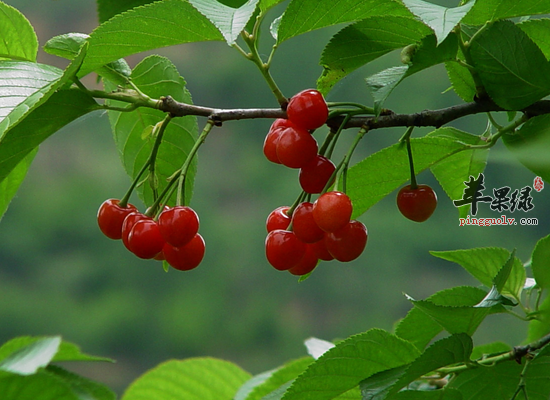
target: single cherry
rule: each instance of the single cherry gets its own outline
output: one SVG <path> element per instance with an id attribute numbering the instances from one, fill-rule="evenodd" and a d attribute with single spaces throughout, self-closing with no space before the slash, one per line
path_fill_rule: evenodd
<path id="1" fill-rule="evenodd" d="M 185 206 L 178 206 L 164 210 L 159 216 L 158 223 L 160 231 L 165 241 L 175 247 L 180 247 L 190 242 L 197 233 L 199 229 L 199 218 L 197 214 L 192 208 Z"/>
<path id="2" fill-rule="evenodd" d="M 308 130 L 317 129 L 325 123 L 328 117 L 328 108 L 323 96 L 319 91 L 312 89 L 307 89 L 298 93 L 291 98 L 287 107 L 287 114 L 290 121 L 296 125 Z"/>
<path id="3" fill-rule="evenodd" d="M 126 207 L 123 207 L 119 205 L 120 200 L 114 199 L 108 199 L 102 203 L 98 211 L 97 218 L 99 227 L 103 234 L 108 237 L 117 240 L 122 238 L 122 224 L 127 215 L 136 210 L 135 206 L 128 203 Z"/>
<path id="4" fill-rule="evenodd" d="M 143 219 L 152 219 L 137 210 L 127 215 L 122 225 L 122 236 L 121 238 L 124 245 L 128 250 L 132 251 L 128 242 L 128 238 L 133 227 L 137 222 Z"/>
<path id="5" fill-rule="evenodd" d="M 287 211 L 291 208 L 288 206 L 281 206 L 272 211 L 268 216 L 266 222 L 266 228 L 268 233 L 276 229 L 286 230 L 291 222 L 291 217 L 287 215 Z"/>
<path id="6" fill-rule="evenodd" d="M 431 216 L 435 210 L 437 205 L 437 195 L 431 187 L 427 185 L 418 185 L 416 189 L 412 189 L 410 184 L 400 189 L 397 196 L 397 206 L 401 213 L 407 218 L 413 221 L 420 222 L 426 221 Z"/>
<path id="7" fill-rule="evenodd" d="M 318 147 L 316 140 L 307 130 L 294 126 L 290 126 L 281 132 L 276 145 L 277 156 L 281 164 L 282 164 L 290 168 L 300 168 L 308 164 L 317 155 Z"/>
<path id="8" fill-rule="evenodd" d="M 353 260 L 360 256 L 366 246 L 368 235 L 365 225 L 358 221 L 352 220 L 340 230 L 330 233 L 325 236 L 325 244 L 330 254 L 337 260 L 343 262 L 348 262 Z"/>
<path id="9" fill-rule="evenodd" d="M 296 207 L 292 216 L 292 229 L 298 239 L 305 243 L 313 243 L 321 240 L 324 236 L 324 231 L 319 228 L 313 217 L 313 204 L 309 202 L 302 202 Z"/>
<path id="10" fill-rule="evenodd" d="M 323 239 L 322 239 L 317 242 L 311 244 L 314 250 L 317 257 L 321 260 L 326 261 L 330 261 L 334 259 L 334 256 L 331 255 L 326 246 L 326 243 L 323 236 Z"/>
<path id="11" fill-rule="evenodd" d="M 344 193 L 337 191 L 331 191 L 323 194 L 316 200 L 313 206 L 313 217 L 317 225 L 326 232 L 334 232 L 344 227 L 350 220 L 353 209 L 350 198 Z"/>
<path id="12" fill-rule="evenodd" d="M 288 270 L 291 274 L 299 276 L 305 275 L 313 271 L 318 264 L 319 260 L 311 244 L 308 244 L 304 255 L 300 261 L 294 266 Z"/>
<path id="13" fill-rule="evenodd" d="M 132 228 L 128 237 L 128 242 L 130 250 L 137 256 L 144 259 L 150 259 L 154 257 L 163 250 L 165 242 L 160 232 L 157 222 L 151 219 L 142 219 L 137 221 Z"/>
<path id="14" fill-rule="evenodd" d="M 300 241 L 293 232 L 285 230 L 276 229 L 270 232 L 267 236 L 265 242 L 265 246 L 266 256 L 270 264 L 277 270 L 287 270 L 297 265 L 304 255 L 306 251 L 306 244 Z"/>
<path id="15" fill-rule="evenodd" d="M 175 247 L 167 243 L 164 245 L 162 253 L 163 253 L 166 261 L 174 268 L 178 270 L 185 271 L 193 269 L 197 267 L 203 259 L 205 252 L 205 242 L 201 235 L 197 233 L 188 243 L 180 247 Z"/>
<path id="16" fill-rule="evenodd" d="M 307 164 L 300 169 L 299 178 L 300 185 L 305 192 L 312 194 L 321 193 L 327 184 L 335 170 L 335 166 L 330 159 L 320 155 L 318 155 Z"/>

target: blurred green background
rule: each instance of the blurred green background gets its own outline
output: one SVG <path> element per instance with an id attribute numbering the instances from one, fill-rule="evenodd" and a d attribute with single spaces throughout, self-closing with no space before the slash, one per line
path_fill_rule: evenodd
<path id="1" fill-rule="evenodd" d="M 75 369 L 120 391 L 141 373 L 167 359 L 210 355 L 236 362 L 251 373 L 258 373 L 305 354 L 303 340 L 311 336 L 332 340 L 377 327 L 390 330 L 394 322 L 405 315 L 410 306 L 403 293 L 422 299 L 443 288 L 477 283 L 458 266 L 432 257 L 427 251 L 487 246 L 514 248 L 525 262 L 537 240 L 550 232 L 547 191 L 533 192 L 534 211 L 507 216 L 539 218 L 539 226 L 491 227 L 458 227 L 457 211 L 428 171 L 421 174 L 419 180 L 434 187 L 441 201 L 433 217 L 422 225 L 406 220 L 397 211 L 394 192 L 360 218 L 370 230 L 366 252 L 352 264 L 322 263 L 310 278 L 301 284 L 291 274 L 278 272 L 269 266 L 264 257 L 265 218 L 273 208 L 292 203 L 300 191 L 296 172 L 268 162 L 262 154 L 262 142 L 272 121 L 260 120 L 231 122 L 216 130 L 201 149 L 192 206 L 201 217 L 201 232 L 207 241 L 207 253 L 200 267 L 190 272 L 164 271 L 158 262 L 138 260 L 119 243 L 105 238 L 97 228 L 96 210 L 106 198 L 121 197 L 130 183 L 120 164 L 106 115 L 97 112 L 73 123 L 44 143 L 23 185 L 0 225 L 0 342 L 19 335 L 59 335 L 80 345 L 86 352 L 115 358 L 117 364 L 77 365 Z M 172 59 L 187 82 L 196 104 L 217 107 L 276 107 L 276 103 L 254 65 L 223 43 L 197 43 L 155 51 Z M 94 0 L 12 0 L 6 2 L 22 11 L 34 26 L 42 46 L 53 35 L 71 32 L 89 33 L 98 25 Z M 314 84 L 322 69 L 317 63 L 324 45 L 339 28 L 305 34 L 279 46 L 272 73 L 287 97 Z M 461 102 L 449 88 L 444 68 L 436 67 L 415 75 L 396 89 L 385 106 L 403 114 L 444 107 Z M 531 185 L 535 176 L 514 160 L 500 144 L 491 150 L 485 183 L 488 191 L 504 186 L 519 188 Z M 335 87 L 327 100 L 372 103 L 363 78 L 390 66 L 400 65 L 397 51 L 358 71 Z M 525 336 L 526 324 L 501 315 L 489 318 L 476 335 L 477 345 L 498 339 L 518 345 Z M 403 129 L 387 129 L 371 132 L 356 151 L 354 162 L 398 140 Z M 479 134 L 487 127 L 484 115 L 457 121 L 455 127 Z M 63 67 L 67 62 L 41 53 L 38 61 Z M 478 217 L 499 217 L 482 204 Z M 283 9 L 275 8 L 268 16 L 273 20 Z M 145 55 L 129 57 L 132 67 Z M 272 41 L 267 34 L 263 37 L 267 52 Z"/>

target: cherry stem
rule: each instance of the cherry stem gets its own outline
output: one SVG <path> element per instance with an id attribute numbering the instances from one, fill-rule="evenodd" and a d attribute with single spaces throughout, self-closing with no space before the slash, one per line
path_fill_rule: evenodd
<path id="1" fill-rule="evenodd" d="M 162 141 L 162 138 L 165 130 L 172 118 L 171 114 L 167 114 L 161 125 L 158 129 L 151 153 L 149 157 L 144 164 L 134 179 L 130 187 L 121 200 L 120 199 L 119 205 L 122 207 L 126 207 L 130 197 L 138 184 L 139 184 L 141 177 L 148 168 L 150 172 L 154 177 L 154 167 L 159 148 Z M 155 127 L 153 130 L 153 136 L 155 133 Z"/>
<path id="2" fill-rule="evenodd" d="M 411 145 L 410 142 L 410 137 L 414 129 L 414 125 L 410 127 L 408 127 L 405 133 L 400 140 L 401 143 L 405 142 L 407 150 L 410 171 L 411 177 L 410 181 L 411 181 L 410 187 L 414 190 L 419 186 L 417 184 L 413 158 Z"/>
<path id="3" fill-rule="evenodd" d="M 336 186 L 338 186 L 338 182 L 342 176 L 342 190 L 345 194 L 347 190 L 347 172 L 350 161 L 353 154 L 359 143 L 364 136 L 368 131 L 367 127 L 363 126 L 359 131 L 356 136 L 351 146 L 339 166 L 334 173 L 338 173 L 336 180 Z"/>

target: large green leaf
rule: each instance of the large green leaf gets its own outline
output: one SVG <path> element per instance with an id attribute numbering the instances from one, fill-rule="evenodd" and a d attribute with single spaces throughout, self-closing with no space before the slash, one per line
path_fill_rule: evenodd
<path id="1" fill-rule="evenodd" d="M 435 337 L 444 329 L 441 326 L 426 314 L 417 308 L 413 307 L 409 311 L 405 317 L 399 321 L 395 329 L 395 334 L 400 337 L 414 344 L 421 352 L 431 341 Z"/>
<path id="2" fill-rule="evenodd" d="M 165 115 L 162 111 L 145 108 L 129 112 L 122 112 L 110 111 L 109 116 L 119 154 L 126 171 L 132 178 L 136 176 L 150 156 L 155 139 L 151 134 L 143 138 L 143 133 L 161 121 Z M 173 119 L 164 133 L 163 141 L 158 150 L 154 181 L 158 184 L 158 192 L 162 191 L 167 185 L 167 178 L 182 166 L 194 143 L 198 130 L 196 117 L 192 116 Z M 146 94 L 154 98 L 170 95 L 176 100 L 188 104 L 192 103 L 191 96 L 185 87 L 185 82 L 173 64 L 166 58 L 155 55 L 144 58 L 134 69 L 131 77 L 133 83 Z M 186 205 L 191 199 L 197 162 L 196 157 L 186 177 Z M 150 206 L 154 201 L 154 195 L 150 184 L 146 183 L 138 188 L 140 196 L 146 205 Z M 175 193 L 169 204 L 175 205 Z M 123 105 L 112 101 L 111 105 Z"/>
<path id="3" fill-rule="evenodd" d="M 0 371 L 4 371 L 14 373 L 21 375 L 31 375 L 37 372 L 38 369 L 46 366 L 51 362 L 58 350 L 61 343 L 61 337 L 47 337 L 35 341 L 15 351 L 0 361 Z"/>
<path id="4" fill-rule="evenodd" d="M 461 6 L 454 8 L 447 8 L 420 0 L 403 0 L 404 3 L 414 15 L 418 16 L 422 21 L 434 31 L 437 39 L 437 45 L 444 41 L 452 30 L 464 17 L 471 9 L 475 3 L 475 1 L 471 1 Z"/>
<path id="5" fill-rule="evenodd" d="M 2 400 L 80 400 L 83 398 L 74 393 L 70 386 L 55 376 L 47 372 L 43 371 L 29 376 L 24 376 L 16 374 L 0 373 L 0 392 L 2 395 Z"/>
<path id="6" fill-rule="evenodd" d="M 357 386 L 361 381 L 378 372 L 407 364 L 413 361 L 419 354 L 418 350 L 410 343 L 398 337 L 380 329 L 373 329 L 364 333 L 353 336 L 339 343 L 325 353 L 317 360 L 309 366 L 305 372 L 299 376 L 289 388 L 283 397 L 284 400 L 310 399 L 331 399 Z"/>
<path id="7" fill-rule="evenodd" d="M 133 8 L 151 3 L 157 0 L 96 0 L 97 4 L 98 18 L 100 23 L 104 22 L 116 15 Z"/>
<path id="8" fill-rule="evenodd" d="M 524 166 L 542 178 L 545 182 L 550 182 L 550 159 L 548 155 L 550 151 L 550 115 L 543 115 L 529 119 L 519 130 L 512 133 L 503 135 L 502 140 L 508 148 Z"/>
<path id="9" fill-rule="evenodd" d="M 457 62 L 450 61 L 445 63 L 446 70 L 453 89 L 460 98 L 466 102 L 470 102 L 473 101 L 476 94 L 476 86 L 471 74 L 467 67 L 461 65 Z"/>
<path id="10" fill-rule="evenodd" d="M 530 321 L 529 325 L 527 341 L 530 342 L 537 340 L 546 335 L 550 332 L 550 296 L 547 296 L 541 304 L 539 305 L 537 319 Z"/>
<path id="11" fill-rule="evenodd" d="M 162 47 L 185 43 L 214 40 L 223 40 L 223 36 L 214 25 L 188 2 L 184 0 L 163 0 L 135 8 L 124 13 L 119 14 L 102 24 L 91 33 L 89 41 L 90 47 L 82 70 L 84 74 L 95 70 L 104 65 L 129 55 Z"/>
<path id="12" fill-rule="evenodd" d="M 550 289 L 550 234 L 538 241 L 533 251 L 531 263 L 531 269 L 538 286 L 543 289 Z"/>
<path id="13" fill-rule="evenodd" d="M 47 371 L 56 377 L 60 379 L 69 386 L 74 393 L 78 395 L 79 400 L 116 400 L 116 395 L 114 392 L 104 385 L 71 372 L 61 367 L 51 365 L 47 367 Z"/>
<path id="14" fill-rule="evenodd" d="M 2 38 L 0 41 L 0 58 L 7 58 L 30 61 L 36 61 L 38 46 L 38 40 L 31 24 L 18 10 L 0 1 L 0 30 Z"/>
<path id="15" fill-rule="evenodd" d="M 542 19 L 534 19 L 525 21 L 517 25 L 517 26 L 529 36 L 531 40 L 533 40 L 541 50 L 547 59 L 550 59 L 550 19 L 546 18 Z"/>
<path id="16" fill-rule="evenodd" d="M 461 394 L 456 390 L 445 387 L 444 389 L 426 391 L 428 390 L 404 390 L 398 393 L 392 397 L 392 400 L 463 400 Z"/>
<path id="17" fill-rule="evenodd" d="M 234 364 L 221 360 L 210 358 L 193 358 L 182 361 L 172 360 L 164 363 L 147 372 L 132 383 L 125 392 L 121 400 L 145 400 L 156 399 L 185 400 L 209 400 L 232 399 L 241 385 L 249 379 L 250 375 Z"/>
<path id="18" fill-rule="evenodd" d="M 376 74 L 366 79 L 367 85 L 374 99 L 374 106 L 376 114 L 379 114 L 384 102 L 396 86 L 406 78 L 429 67 L 455 59 L 458 51 L 458 42 L 455 36 L 449 36 L 442 44 L 437 44 L 435 35 L 431 35 L 425 37 L 412 53 L 408 55 L 409 61 L 408 66 L 393 67 Z"/>
<path id="19" fill-rule="evenodd" d="M 375 16 L 407 16 L 411 17 L 413 15 L 400 3 L 393 0 L 338 0 L 330 1 L 308 0 L 293 0 L 289 5 L 283 16 L 278 29 L 278 41 L 279 43 L 292 37 L 321 28 L 342 23 L 359 21 L 368 17 Z"/>
<path id="20" fill-rule="evenodd" d="M 488 94 L 498 106 L 510 110 L 519 110 L 550 94 L 550 65 L 542 52 L 526 33 L 510 21 L 498 21 L 484 30 L 472 41 L 470 53 L 476 70 Z"/>
<path id="21" fill-rule="evenodd" d="M 493 287 L 493 280 L 510 257 L 510 253 L 507 249 L 491 247 L 492 248 L 478 248 L 462 250 L 446 251 L 431 251 L 430 254 L 443 259 L 459 264 L 483 284 L 489 288 Z M 511 295 L 515 298 L 518 298 L 523 288 L 526 277 L 525 269 L 519 259 L 515 258 L 514 262 L 510 275 L 503 288 L 501 293 Z"/>
<path id="22" fill-rule="evenodd" d="M 432 166 L 430 169 L 450 199 L 453 200 L 460 199 L 463 193 L 464 187 L 464 182 L 467 181 L 470 175 L 475 176 L 483 172 L 487 163 L 489 149 L 475 149 L 461 152 L 451 156 Z M 470 134 L 453 128 L 447 128 L 434 131 L 429 135 L 435 137 L 447 137 L 471 145 L 481 145 L 486 143 L 479 136 Z M 459 206 L 459 217 L 465 218 L 469 211 L 470 205 Z"/>
<path id="23" fill-rule="evenodd" d="M 352 199 L 355 217 L 362 214 L 384 197 L 410 179 L 409 162 L 406 147 L 398 143 L 373 154 L 349 169 L 347 184 L 347 193 Z M 444 137 L 423 137 L 411 139 L 412 150 L 414 155 L 415 171 L 419 173 L 440 161 L 467 148 L 466 144 Z"/>
<path id="24" fill-rule="evenodd" d="M 238 8 L 229 7 L 215 0 L 189 0 L 190 3 L 213 23 L 220 31 L 229 45 L 233 45 L 249 21 L 255 10 L 259 0 L 248 0 L 245 4 Z"/>
<path id="25" fill-rule="evenodd" d="M 33 160 L 39 148 L 37 148 L 32 151 L 20 161 L 17 165 L 0 183 L 0 221 L 24 179 Z"/>
<path id="26" fill-rule="evenodd" d="M 317 83 L 318 88 L 324 93 L 328 92 L 336 82 L 358 68 L 395 49 L 401 48 L 416 42 L 431 32 L 429 28 L 416 19 L 406 17 L 388 16 L 370 17 L 349 26 L 340 31 L 333 37 L 324 50 L 320 62 L 324 70 Z"/>
<path id="27" fill-rule="evenodd" d="M 524 0 L 520 1 L 514 0 L 476 0 L 475 5 L 470 13 L 464 18 L 463 22 L 472 25 L 482 25 L 487 22 L 494 21 L 501 19 L 525 16 L 550 13 L 550 5 L 547 1 L 535 0 Z"/>

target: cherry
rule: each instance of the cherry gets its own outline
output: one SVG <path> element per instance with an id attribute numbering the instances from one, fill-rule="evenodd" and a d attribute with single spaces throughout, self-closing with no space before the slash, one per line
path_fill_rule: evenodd
<path id="1" fill-rule="evenodd" d="M 205 252 L 205 242 L 201 235 L 197 233 L 188 243 L 180 247 L 175 247 L 166 242 L 161 253 L 164 253 L 165 260 L 174 268 L 178 270 L 185 271 L 193 269 L 197 267 L 203 259 Z"/>
<path id="2" fill-rule="evenodd" d="M 264 154 L 269 161 L 279 164 L 281 164 L 277 155 L 276 148 L 277 143 L 280 135 L 284 129 L 292 125 L 287 119 L 276 119 L 271 126 L 269 131 L 265 138 L 263 148 Z"/>
<path id="3" fill-rule="evenodd" d="M 318 154 L 314 159 L 300 169 L 299 178 L 300 185 L 305 192 L 312 194 L 321 193 L 327 184 L 336 168 L 332 161 L 325 157 Z"/>
<path id="4" fill-rule="evenodd" d="M 177 206 L 172 208 L 166 209 L 159 215 L 158 222 L 160 232 L 166 242 L 175 247 L 180 247 L 191 241 L 197 233 L 199 229 L 199 219 L 197 214 L 192 208 L 185 206 Z"/>
<path id="5" fill-rule="evenodd" d="M 152 219 L 137 210 L 127 215 L 122 225 L 122 236 L 121 238 L 125 247 L 129 250 L 132 251 L 128 242 L 128 238 L 133 227 L 137 222 L 143 219 Z"/>
<path id="6" fill-rule="evenodd" d="M 281 132 L 276 145 L 277 156 L 281 164 L 282 164 L 290 168 L 300 168 L 308 164 L 317 155 L 318 147 L 317 143 L 313 136 L 306 130 L 295 126 L 291 126 L 286 128 Z"/>
<path id="7" fill-rule="evenodd" d="M 323 239 L 319 240 L 319 241 L 312 244 L 311 245 L 313 248 L 317 257 L 321 260 L 326 261 L 330 261 L 334 259 L 334 256 L 331 255 L 326 246 L 326 245 L 325 241 L 323 236 Z"/>
<path id="8" fill-rule="evenodd" d="M 265 246 L 266 256 L 270 264 L 277 270 L 287 270 L 298 264 L 306 252 L 306 244 L 300 241 L 293 232 L 285 230 L 276 229 L 270 232 L 267 236 L 265 242 Z"/>
<path id="9" fill-rule="evenodd" d="M 309 202 L 301 202 L 295 209 L 292 218 L 292 229 L 298 239 L 305 243 L 313 243 L 321 240 L 324 236 L 324 231 L 318 227 L 314 220 L 312 211 L 313 209 L 313 204 Z"/>
<path id="10" fill-rule="evenodd" d="M 397 196 L 397 205 L 402 215 L 411 220 L 418 222 L 426 221 L 433 213 L 437 205 L 437 198 L 436 194 L 430 186 L 426 185 L 418 185 L 416 189 L 412 189 L 410 184 L 400 189 Z"/>
<path id="11" fill-rule="evenodd" d="M 350 198 L 344 193 L 337 191 L 331 191 L 323 194 L 316 200 L 313 206 L 313 217 L 317 225 L 326 232 L 334 232 L 344 227 L 350 220 L 353 209 Z"/>
<path id="12" fill-rule="evenodd" d="M 323 96 L 319 91 L 312 89 L 307 89 L 298 93 L 291 98 L 287 107 L 287 114 L 290 121 L 296 125 L 308 130 L 312 130 L 318 128 L 324 124 L 328 117 L 328 108 Z"/>
<path id="13" fill-rule="evenodd" d="M 287 229 L 291 221 L 291 217 L 287 215 L 287 211 L 291 208 L 288 206 L 282 206 L 277 208 L 270 213 L 267 218 L 266 223 L 267 232 L 270 232 L 276 229 L 280 229 L 285 230 Z"/>
<path id="14" fill-rule="evenodd" d="M 319 260 L 311 244 L 308 244 L 304 255 L 300 261 L 294 266 L 288 270 L 291 274 L 299 276 L 305 275 L 309 273 L 314 270 L 317 265 Z"/>
<path id="15" fill-rule="evenodd" d="M 136 222 L 132 228 L 128 237 L 128 244 L 131 251 L 140 258 L 147 259 L 153 258 L 163 250 L 165 242 L 160 232 L 157 222 L 149 218 L 145 218 Z"/>
<path id="16" fill-rule="evenodd" d="M 135 206 L 128 203 L 126 207 L 121 207 L 119 204 L 120 200 L 114 199 L 108 199 L 102 203 L 98 211 L 97 218 L 99 227 L 103 234 L 108 237 L 117 240 L 122 238 L 122 224 L 127 215 L 136 210 Z"/>
<path id="17" fill-rule="evenodd" d="M 357 258 L 363 251 L 366 245 L 368 236 L 366 226 L 357 220 L 352 220 L 341 229 L 335 232 L 329 233 L 325 236 L 325 245 L 332 256 L 337 260 L 343 262 L 348 262 Z"/>

